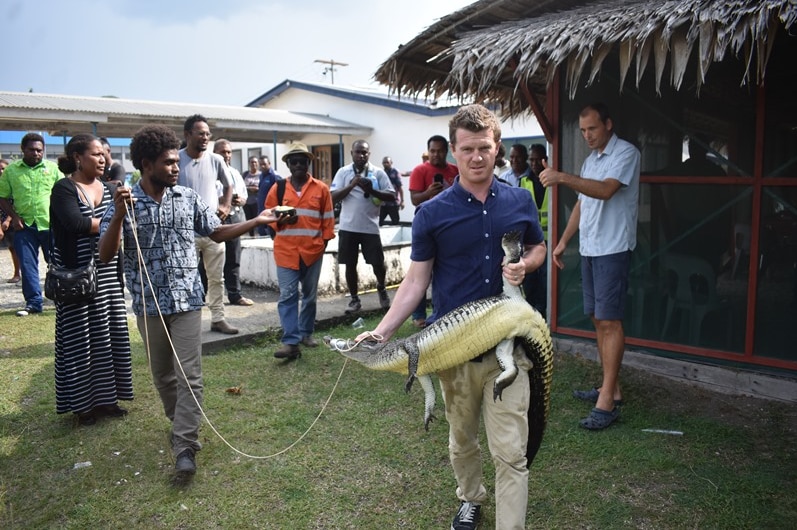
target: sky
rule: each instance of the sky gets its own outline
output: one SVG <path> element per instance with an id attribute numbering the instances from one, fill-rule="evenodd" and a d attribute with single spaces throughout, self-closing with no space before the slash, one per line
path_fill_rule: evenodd
<path id="1" fill-rule="evenodd" d="M 374 87 L 373 73 L 394 51 L 443 16 L 467 6 L 474 0 L 131 0 L 4 0 L 0 8 L 4 62 L 0 90 L 86 96 L 113 96 L 132 99 L 244 106 L 286 79 L 330 84 L 331 73 L 323 74 L 326 65 L 314 62 L 319 59 L 345 63 L 333 72 L 335 86 Z"/>

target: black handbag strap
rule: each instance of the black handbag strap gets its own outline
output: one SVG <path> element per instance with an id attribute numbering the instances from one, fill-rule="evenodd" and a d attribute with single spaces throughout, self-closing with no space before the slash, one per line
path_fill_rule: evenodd
<path id="1" fill-rule="evenodd" d="M 91 208 L 91 220 L 94 216 L 95 208 L 93 202 L 87 194 L 81 185 L 70 178 L 70 179 L 80 194 L 82 194 L 86 204 Z M 91 251 L 90 255 L 92 264 L 94 262 L 94 258 L 96 247 L 96 237 L 90 236 L 91 240 Z M 103 195 L 104 193 L 104 186 L 103 188 Z"/>

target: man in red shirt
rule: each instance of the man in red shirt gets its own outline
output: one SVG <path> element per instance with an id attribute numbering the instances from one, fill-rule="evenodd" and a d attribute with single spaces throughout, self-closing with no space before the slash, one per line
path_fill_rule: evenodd
<path id="1" fill-rule="evenodd" d="M 429 159 L 413 169 L 410 178 L 409 187 L 412 203 L 416 207 L 435 196 L 452 185 L 459 172 L 456 166 L 447 162 L 448 142 L 444 136 L 436 135 L 429 138 L 427 145 Z M 413 325 L 422 329 L 426 324 L 426 312 L 427 300 L 425 295 L 419 305 L 412 314 Z"/>
<path id="2" fill-rule="evenodd" d="M 452 185 L 458 173 L 457 167 L 447 162 L 446 158 L 448 153 L 448 141 L 442 136 L 436 135 L 429 138 L 427 144 L 429 160 L 415 167 L 410 176 L 409 189 L 413 205 L 417 206 L 435 196 L 444 189 Z"/>

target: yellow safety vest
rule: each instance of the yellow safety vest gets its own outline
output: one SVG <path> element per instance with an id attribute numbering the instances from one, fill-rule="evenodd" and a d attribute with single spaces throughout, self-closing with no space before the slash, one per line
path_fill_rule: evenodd
<path id="1" fill-rule="evenodd" d="M 548 238 L 548 194 L 544 192 L 542 206 L 538 208 L 540 225 L 543 232 L 544 238 L 547 242 Z M 519 182 L 519 187 L 526 189 L 532 194 L 533 199 L 537 204 L 535 193 L 534 181 L 529 176 L 523 176 Z"/>

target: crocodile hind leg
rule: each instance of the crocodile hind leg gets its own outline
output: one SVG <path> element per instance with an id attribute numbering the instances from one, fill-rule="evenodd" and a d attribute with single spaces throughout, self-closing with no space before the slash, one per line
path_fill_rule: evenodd
<path id="1" fill-rule="evenodd" d="M 436 400 L 436 396 L 432 379 L 430 375 L 418 376 L 418 380 L 424 390 L 425 402 L 424 422 L 424 426 L 427 431 L 429 430 L 429 425 L 432 420 L 436 419 L 433 414 Z"/>
<path id="2" fill-rule="evenodd" d="M 501 399 L 503 390 L 508 386 L 514 382 L 518 374 L 518 370 L 513 357 L 514 343 L 514 339 L 508 339 L 500 342 L 495 348 L 496 358 L 500 367 L 502 372 L 496 379 L 494 383 L 494 400 Z"/>

